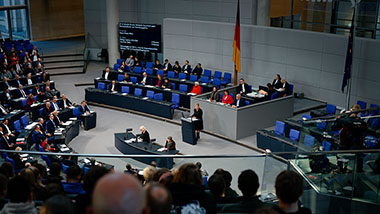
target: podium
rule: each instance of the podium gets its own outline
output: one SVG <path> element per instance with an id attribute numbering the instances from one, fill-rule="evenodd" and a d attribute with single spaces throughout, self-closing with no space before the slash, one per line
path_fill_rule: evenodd
<path id="1" fill-rule="evenodd" d="M 182 122 L 182 128 L 181 126 L 182 134 L 182 141 L 196 146 L 197 142 L 195 131 L 195 120 L 194 120 L 190 118 L 183 118 L 182 116 L 181 120 Z"/>
<path id="2" fill-rule="evenodd" d="M 96 119 L 97 115 L 96 112 L 92 112 L 88 115 L 81 115 L 81 119 L 83 123 L 84 129 L 84 130 L 88 130 L 96 127 Z"/>

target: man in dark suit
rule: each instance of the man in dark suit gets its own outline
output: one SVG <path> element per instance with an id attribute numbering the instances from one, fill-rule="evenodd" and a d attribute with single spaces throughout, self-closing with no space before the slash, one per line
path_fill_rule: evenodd
<path id="1" fill-rule="evenodd" d="M 17 93 L 16 97 L 19 98 L 27 98 L 27 95 L 24 90 L 22 85 L 19 85 L 18 88 L 19 89 L 15 92 Z"/>
<path id="2" fill-rule="evenodd" d="M 50 102 L 46 102 L 44 109 L 43 107 L 42 115 L 45 119 L 49 117 L 48 116 L 55 110 L 51 107 L 51 103 Z"/>
<path id="3" fill-rule="evenodd" d="M 62 101 L 60 103 L 61 105 L 59 106 L 63 109 L 65 109 L 72 106 L 72 104 L 69 99 L 67 99 L 65 94 L 63 94 L 62 97 Z"/>
<path id="4" fill-rule="evenodd" d="M 43 118 L 38 118 L 38 123 L 36 124 L 40 126 L 40 130 L 44 133 L 45 133 L 45 130 L 44 123 L 45 125 L 44 120 Z"/>
<path id="5" fill-rule="evenodd" d="M 1 148 L 7 150 L 13 150 L 15 146 L 13 145 L 16 145 L 9 140 L 11 139 L 9 139 L 7 134 L 1 134 L 0 140 Z"/>
<path id="6" fill-rule="evenodd" d="M 106 80 L 110 80 L 111 78 L 110 69 L 111 68 L 107 67 L 106 68 L 102 75 L 102 78 Z"/>
<path id="7" fill-rule="evenodd" d="M 191 72 L 191 67 L 188 60 L 186 60 L 185 63 L 185 65 L 183 65 L 182 70 L 182 72 L 187 74 L 188 76 Z"/>
<path id="8" fill-rule="evenodd" d="M 168 59 L 165 59 L 165 62 L 162 69 L 166 74 L 168 71 L 172 71 L 172 69 L 173 69 L 171 64 L 169 63 Z"/>
<path id="9" fill-rule="evenodd" d="M 114 81 L 113 79 L 109 87 L 109 91 L 111 92 L 115 92 L 116 91 L 117 93 L 118 90 L 118 86 L 117 88 L 118 84 L 117 86 L 115 79 Z"/>
<path id="10" fill-rule="evenodd" d="M 53 120 L 56 125 L 62 125 L 63 123 L 64 122 L 60 120 L 58 113 L 58 111 L 55 111 L 52 113 L 54 118 Z"/>
<path id="11" fill-rule="evenodd" d="M 193 69 L 192 73 L 193 75 L 197 75 L 198 76 L 198 80 L 202 75 L 203 69 L 201 66 L 201 63 L 198 63 L 196 67 Z"/>
<path id="12" fill-rule="evenodd" d="M 4 90 L 10 88 L 11 86 L 8 81 L 9 79 L 6 77 L 5 76 L 1 85 L 1 89 Z"/>
<path id="13" fill-rule="evenodd" d="M 36 83 L 35 88 L 32 89 L 33 96 L 34 95 L 36 96 L 39 95 L 41 91 L 40 87 L 41 86 L 37 84 Z"/>
<path id="14" fill-rule="evenodd" d="M 245 106 L 245 101 L 241 99 L 241 95 L 240 94 L 236 94 L 236 98 L 233 104 L 232 103 L 232 108 L 239 108 Z"/>
<path id="15" fill-rule="evenodd" d="M 280 92 L 280 97 L 282 96 L 286 96 L 290 94 L 290 86 L 288 82 L 287 82 L 285 78 L 283 78 L 282 81 L 282 86 Z"/>
<path id="16" fill-rule="evenodd" d="M 15 138 L 15 135 L 11 130 L 8 123 L 10 122 L 8 121 L 10 120 L 6 119 L 3 121 L 4 122 L 0 124 L 0 128 L 1 127 L 4 134 L 7 134 L 8 138 Z"/>
<path id="17" fill-rule="evenodd" d="M 57 101 L 57 97 L 55 95 L 52 99 L 51 103 L 51 107 L 52 107 L 54 111 L 59 111 L 60 109 L 60 108 Z"/>
<path id="18" fill-rule="evenodd" d="M 240 83 L 238 87 L 238 92 L 241 94 L 245 94 L 250 93 L 250 90 L 248 84 L 247 85 L 242 77 L 240 80 Z"/>
<path id="19" fill-rule="evenodd" d="M 36 146 L 41 144 L 44 140 L 46 137 L 41 129 L 42 129 L 42 126 L 39 124 L 38 123 L 35 127 L 35 129 L 32 134 L 36 144 Z"/>
<path id="20" fill-rule="evenodd" d="M 45 89 L 45 94 L 48 99 L 52 99 L 55 95 L 55 93 L 51 91 L 50 87 L 46 86 Z"/>
<path id="21" fill-rule="evenodd" d="M 0 103 L 0 115 L 3 116 L 9 113 L 9 111 L 5 106 L 1 104 L 1 101 Z"/>
<path id="22" fill-rule="evenodd" d="M 156 63 L 153 65 L 153 70 L 156 72 L 161 69 L 162 69 L 162 66 L 159 60 L 158 59 L 154 62 Z"/>
<path id="23" fill-rule="evenodd" d="M 37 98 L 38 102 L 42 102 L 41 103 L 48 101 L 48 97 L 46 96 L 44 91 L 40 91 L 38 95 L 37 94 Z"/>
<path id="24" fill-rule="evenodd" d="M 87 105 L 86 102 L 87 101 L 83 101 L 82 100 L 81 105 L 79 108 L 80 114 L 88 114 L 86 115 L 90 114 L 90 110 Z"/>
<path id="25" fill-rule="evenodd" d="M 58 128 L 58 123 L 57 125 L 54 121 L 54 116 L 55 115 L 51 114 L 50 113 L 49 118 L 46 123 L 46 132 L 52 135 L 53 135 L 56 129 Z"/>

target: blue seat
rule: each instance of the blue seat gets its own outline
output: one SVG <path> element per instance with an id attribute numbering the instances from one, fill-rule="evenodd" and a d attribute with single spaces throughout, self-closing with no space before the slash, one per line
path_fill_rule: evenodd
<path id="1" fill-rule="evenodd" d="M 120 82 L 124 80 L 124 75 L 120 74 L 118 74 L 118 76 L 117 80 Z"/>
<path id="2" fill-rule="evenodd" d="M 361 108 L 362 110 L 366 109 L 367 105 L 367 103 L 363 101 L 358 100 L 357 103 Z"/>
<path id="3" fill-rule="evenodd" d="M 146 97 L 150 98 L 151 99 L 155 98 L 154 97 L 154 91 L 148 90 L 146 92 Z"/>
<path id="4" fill-rule="evenodd" d="M 275 134 L 281 135 L 281 137 L 284 133 L 285 129 L 285 123 L 281 121 L 276 121 L 275 132 Z"/>
<path id="5" fill-rule="evenodd" d="M 14 170 L 16 168 L 14 160 L 10 158 L 7 156 L 5 157 L 5 161 L 11 163 L 13 167 Z M 6 154 L 5 151 L 4 153 Z"/>
<path id="6" fill-rule="evenodd" d="M 44 152 L 43 147 L 42 149 L 41 145 L 38 145 L 38 148 L 39 152 Z"/>
<path id="7" fill-rule="evenodd" d="M 208 84 L 209 82 L 209 77 L 205 76 L 203 76 L 200 78 L 200 82 L 203 83 L 204 83 Z"/>
<path id="8" fill-rule="evenodd" d="M 368 123 L 369 125 L 368 126 L 374 130 L 376 130 L 380 128 L 380 118 L 373 118 L 369 120 Z"/>
<path id="9" fill-rule="evenodd" d="M 70 167 L 66 165 L 62 163 L 61 163 L 64 174 L 65 173 L 66 175 L 67 169 Z"/>
<path id="10" fill-rule="evenodd" d="M 35 96 L 34 95 L 34 99 L 37 103 L 37 98 L 39 97 Z"/>
<path id="11" fill-rule="evenodd" d="M 326 107 L 326 111 L 327 115 L 334 115 L 336 112 L 336 106 L 331 104 L 327 104 Z"/>
<path id="12" fill-rule="evenodd" d="M 33 91 L 33 89 L 29 89 L 29 93 L 30 95 Z"/>
<path id="13" fill-rule="evenodd" d="M 222 85 L 226 85 L 230 83 L 231 83 L 232 74 L 228 72 L 225 72 L 224 75 L 223 80 L 221 82 Z"/>
<path id="14" fill-rule="evenodd" d="M 51 161 L 47 155 L 41 155 L 41 158 L 44 160 L 48 167 L 50 167 L 51 163 Z"/>
<path id="15" fill-rule="evenodd" d="M 146 69 L 150 68 L 151 70 L 153 67 L 153 62 L 146 62 L 146 67 L 145 65 Z"/>
<path id="16" fill-rule="evenodd" d="M 173 103 L 172 108 L 175 109 L 173 108 L 178 108 L 179 106 L 180 99 L 180 95 L 176 93 L 172 93 L 172 105 Z"/>
<path id="17" fill-rule="evenodd" d="M 77 117 L 78 119 L 80 116 L 80 112 L 79 107 L 77 107 L 73 109 L 73 116 Z"/>
<path id="18" fill-rule="evenodd" d="M 213 79 L 212 83 L 213 85 L 218 87 L 218 89 L 221 84 L 221 80 L 219 79 Z"/>
<path id="19" fill-rule="evenodd" d="M 190 81 L 195 82 L 198 80 L 198 76 L 196 75 L 190 75 Z"/>
<path id="20" fill-rule="evenodd" d="M 40 118 L 41 116 L 42 118 L 43 109 L 42 107 L 39 111 Z"/>
<path id="21" fill-rule="evenodd" d="M 133 71 L 133 72 L 138 73 L 142 73 L 142 68 L 140 67 L 135 67 Z"/>
<path id="22" fill-rule="evenodd" d="M 185 73 L 179 73 L 179 74 L 178 78 L 181 79 L 187 79 L 187 77 Z"/>
<path id="23" fill-rule="evenodd" d="M 125 93 L 129 94 L 130 90 L 129 86 L 122 86 L 121 89 L 121 93 Z"/>
<path id="24" fill-rule="evenodd" d="M 15 131 L 20 133 L 22 130 L 21 129 L 21 125 L 19 120 L 17 120 L 13 122 L 13 127 Z"/>
<path id="25" fill-rule="evenodd" d="M 22 106 L 25 107 L 27 102 L 27 99 L 23 99 L 22 102 Z"/>
<path id="26" fill-rule="evenodd" d="M 87 174 L 90 169 L 90 167 L 84 166 L 83 171 L 84 174 Z"/>
<path id="27" fill-rule="evenodd" d="M 122 62 L 125 60 L 123 59 L 117 59 L 117 63 L 118 65 L 122 65 Z"/>
<path id="28" fill-rule="evenodd" d="M 289 136 L 290 139 L 296 141 L 298 141 L 300 136 L 300 132 L 299 131 L 294 129 L 290 129 Z"/>
<path id="29" fill-rule="evenodd" d="M 315 138 L 313 136 L 306 134 L 304 138 L 304 145 L 309 147 L 313 148 L 313 147 L 315 143 Z"/>
<path id="30" fill-rule="evenodd" d="M 20 118 L 22 126 L 25 128 L 28 124 L 29 125 L 28 117 L 25 115 Z"/>
<path id="31" fill-rule="evenodd" d="M 130 77 L 131 82 L 135 84 L 137 83 L 137 77 Z"/>
<path id="32" fill-rule="evenodd" d="M 308 120 L 313 118 L 311 116 L 307 114 L 303 114 L 302 117 L 303 120 Z"/>
<path id="33" fill-rule="evenodd" d="M 369 113 L 369 115 L 373 116 L 374 115 L 378 115 L 379 113 L 379 109 L 375 110 L 371 110 Z M 375 108 L 380 106 L 375 104 L 370 104 L 370 109 Z"/>
<path id="34" fill-rule="evenodd" d="M 204 69 L 203 77 L 204 76 L 211 78 L 212 71 L 207 69 Z"/>
<path id="35" fill-rule="evenodd" d="M 169 79 L 170 78 L 175 78 L 175 72 L 172 71 L 168 71 L 167 75 Z"/>
<path id="36" fill-rule="evenodd" d="M 327 123 L 325 122 L 318 122 L 316 125 L 318 129 L 323 130 L 325 130 L 327 126 Z"/>
<path id="37" fill-rule="evenodd" d="M 158 93 L 154 94 L 154 100 L 163 101 L 163 94 L 161 93 Z"/>
<path id="38" fill-rule="evenodd" d="M 124 71 L 128 72 L 132 71 L 131 70 L 130 66 L 124 66 Z"/>
<path id="39" fill-rule="evenodd" d="M 250 105 L 251 104 L 250 101 L 246 100 L 245 101 L 245 105 Z"/>
<path id="40" fill-rule="evenodd" d="M 105 83 L 101 82 L 98 82 L 97 88 L 101 90 L 105 90 Z"/>
<path id="41" fill-rule="evenodd" d="M 278 96 L 278 92 L 274 92 L 271 96 L 271 100 L 276 99 Z"/>
<path id="42" fill-rule="evenodd" d="M 324 151 L 331 151 L 331 146 L 333 145 L 329 142 L 325 140 L 322 141 L 322 146 L 324 149 Z"/>
<path id="43" fill-rule="evenodd" d="M 174 90 L 176 90 L 176 87 L 175 83 L 171 83 L 171 88 Z"/>
<path id="44" fill-rule="evenodd" d="M 163 78 L 164 74 L 164 71 L 162 70 L 157 70 L 157 75 L 161 75 Z"/>
<path id="45" fill-rule="evenodd" d="M 135 88 L 134 95 L 137 96 L 142 96 L 142 89 L 138 88 Z"/>
<path id="46" fill-rule="evenodd" d="M 147 68 L 146 71 L 147 74 L 149 75 L 153 75 L 153 69 L 151 68 Z"/>
<path id="47" fill-rule="evenodd" d="M 188 86 L 184 84 L 180 84 L 179 87 L 179 91 L 186 92 L 188 92 Z"/>
<path id="48" fill-rule="evenodd" d="M 114 64 L 113 68 L 116 72 L 120 67 L 120 65 L 118 64 Z"/>
<path id="49" fill-rule="evenodd" d="M 219 71 L 215 71 L 214 74 L 213 78 L 215 79 L 219 79 L 220 80 L 222 76 L 222 72 Z"/>

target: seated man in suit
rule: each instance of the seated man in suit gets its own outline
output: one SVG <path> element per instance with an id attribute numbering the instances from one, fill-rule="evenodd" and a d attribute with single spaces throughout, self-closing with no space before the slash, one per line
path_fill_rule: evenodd
<path id="1" fill-rule="evenodd" d="M 9 121 L 8 119 L 4 119 L 3 123 L 1 125 L 0 123 L 0 127 L 1 127 L 4 134 L 7 134 L 8 138 L 14 138 L 16 137 L 14 133 L 16 132 L 14 130 L 13 133 L 10 129 L 9 125 Z"/>
<path id="2" fill-rule="evenodd" d="M 229 204 L 224 206 L 222 209 L 222 213 L 255 213 L 256 210 L 261 207 L 265 205 L 261 200 L 260 202 L 259 196 L 256 195 L 259 185 L 259 180 L 257 174 L 252 170 L 249 169 L 244 171 L 239 175 L 238 180 L 238 187 L 242 193 L 244 195 L 242 196 L 237 198 L 237 202 L 233 204 Z"/>
<path id="3" fill-rule="evenodd" d="M 34 83 L 32 79 L 32 73 L 28 73 L 27 76 L 27 84 L 25 85 L 33 85 Z"/>
<path id="4" fill-rule="evenodd" d="M 40 91 L 40 92 L 37 96 L 37 101 L 43 103 L 44 102 L 48 102 L 49 99 L 48 98 L 45 93 L 45 91 Z"/>
<path id="5" fill-rule="evenodd" d="M 58 111 L 54 111 L 52 112 L 54 119 L 54 121 L 56 125 L 62 125 L 63 123 L 64 122 L 60 120 L 58 113 Z"/>
<path id="6" fill-rule="evenodd" d="M 59 106 L 63 109 L 65 109 L 71 107 L 73 104 L 69 101 L 71 100 L 67 99 L 66 95 L 64 93 L 62 96 L 61 106 Z"/>
<path id="7" fill-rule="evenodd" d="M 238 92 L 241 94 L 245 94 L 250 93 L 249 87 L 248 84 L 247 85 L 242 77 L 240 80 L 239 88 L 238 86 Z"/>
<path id="8" fill-rule="evenodd" d="M 185 65 L 183 65 L 182 70 L 183 73 L 187 74 L 188 77 L 191 71 L 191 65 L 190 67 L 189 62 L 187 59 L 185 62 Z"/>
<path id="9" fill-rule="evenodd" d="M 35 96 L 39 95 L 42 90 L 40 89 L 40 85 L 36 84 L 32 91 L 32 92 Z"/>
<path id="10" fill-rule="evenodd" d="M 0 132 L 1 137 L 0 135 L 0 140 L 1 148 L 7 150 L 14 150 L 15 146 L 14 142 L 11 142 L 11 141 L 6 133 L 2 134 Z"/>
<path id="11" fill-rule="evenodd" d="M 140 126 L 139 131 L 140 129 L 141 133 L 138 138 L 139 139 L 143 141 L 143 142 L 147 142 L 150 143 L 150 137 L 148 132 L 144 126 Z"/>
<path id="12" fill-rule="evenodd" d="M 52 92 L 54 91 L 51 91 L 50 87 L 46 86 L 45 90 L 45 94 L 48 99 L 52 99 L 55 95 L 56 94 Z"/>
<path id="13" fill-rule="evenodd" d="M 33 135 L 33 137 L 36 142 L 35 141 L 36 145 L 41 145 L 41 144 L 44 140 L 46 137 L 41 129 L 42 129 L 42 126 L 39 124 L 38 123 L 35 127 L 35 128 L 32 135 Z"/>
<path id="14" fill-rule="evenodd" d="M 241 99 L 241 95 L 240 94 L 236 94 L 236 99 L 232 105 L 232 108 L 239 108 L 245 106 L 245 101 Z"/>
<path id="15" fill-rule="evenodd" d="M 54 121 L 54 115 L 52 113 L 49 116 L 49 118 L 46 122 L 46 133 L 48 133 L 52 135 L 54 135 L 55 130 L 57 130 L 59 124 L 56 124 Z"/>
<path id="16" fill-rule="evenodd" d="M 148 82 L 149 80 L 146 72 L 143 72 L 143 78 L 141 82 L 142 85 L 148 85 Z"/>
<path id="17" fill-rule="evenodd" d="M 7 107 L 6 107 L 1 103 L 4 101 L 1 101 L 0 104 L 0 115 L 3 116 L 7 115 L 9 113 L 9 109 L 8 111 Z"/>
<path id="18" fill-rule="evenodd" d="M 46 102 L 44 109 L 43 107 L 42 115 L 45 119 L 49 117 L 48 116 L 55 110 L 51 107 L 51 103 L 50 102 Z"/>
<path id="19" fill-rule="evenodd" d="M 15 86 L 22 85 L 22 83 L 20 79 L 20 76 L 18 75 L 15 76 L 14 84 Z"/>
<path id="20" fill-rule="evenodd" d="M 134 65 L 134 60 L 133 55 L 129 55 L 131 56 L 127 59 L 126 58 L 125 64 L 126 66 L 130 66 L 130 67 Z"/>
<path id="21" fill-rule="evenodd" d="M 6 76 L 5 78 L 4 76 L 3 81 L 1 85 L 1 89 L 4 90 L 7 88 L 11 88 L 12 87 L 9 83 L 8 80 L 9 80 Z"/>
<path id="22" fill-rule="evenodd" d="M 193 75 L 197 75 L 198 76 L 198 80 L 202 75 L 203 69 L 201 66 L 201 63 L 198 63 L 196 67 L 193 69 L 192 73 Z"/>
<path id="23" fill-rule="evenodd" d="M 164 72 L 164 74 L 167 74 L 168 71 L 172 71 L 172 69 L 173 69 L 171 64 L 169 63 L 168 59 L 165 59 L 165 62 L 162 69 Z"/>
<path id="24" fill-rule="evenodd" d="M 168 137 L 165 144 L 164 149 L 164 150 L 168 151 L 172 150 L 176 150 L 176 144 L 174 140 L 173 140 L 171 136 L 168 136 Z"/>
<path id="25" fill-rule="evenodd" d="M 162 66 L 159 60 L 158 59 L 154 62 L 156 63 L 153 65 L 153 70 L 156 72 L 161 69 L 162 69 Z"/>
<path id="26" fill-rule="evenodd" d="M 105 80 L 110 80 L 111 78 L 110 72 L 110 68 L 108 67 L 107 66 L 104 72 L 103 71 L 102 78 Z"/>
<path id="27" fill-rule="evenodd" d="M 57 101 L 57 97 L 55 96 L 53 96 L 51 103 L 51 107 L 52 107 L 54 111 L 59 111 L 60 109 L 60 108 Z"/>
<path id="28" fill-rule="evenodd" d="M 284 77 L 281 81 L 282 82 L 282 86 L 279 90 L 279 97 L 284 97 L 288 95 L 290 95 L 290 88 L 289 84 Z"/>
<path id="29" fill-rule="evenodd" d="M 90 115 L 88 114 L 90 114 L 90 110 L 87 105 L 86 101 L 82 101 L 81 104 L 81 106 L 79 108 L 80 114 Z"/>
<path id="30" fill-rule="evenodd" d="M 116 83 L 116 81 L 114 80 L 112 80 L 111 85 L 109 87 L 109 91 L 111 92 L 115 92 L 116 91 L 117 93 L 118 89 Z"/>
<path id="31" fill-rule="evenodd" d="M 27 98 L 27 95 L 24 90 L 22 85 L 19 85 L 17 91 L 16 91 L 17 93 L 17 97 L 14 98 Z"/>
<path id="32" fill-rule="evenodd" d="M 168 78 L 165 78 L 163 83 L 161 87 L 164 88 L 171 89 L 172 87 L 170 82 Z"/>

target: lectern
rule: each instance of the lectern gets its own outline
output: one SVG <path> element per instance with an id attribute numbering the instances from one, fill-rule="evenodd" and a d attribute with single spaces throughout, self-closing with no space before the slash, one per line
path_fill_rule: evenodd
<path id="1" fill-rule="evenodd" d="M 182 117 L 181 119 L 182 123 L 182 141 L 190 144 L 195 145 L 197 144 L 197 141 L 195 133 L 195 121 L 198 119 L 186 118 Z"/>
<path id="2" fill-rule="evenodd" d="M 88 130 L 96 127 L 96 119 L 97 115 L 96 112 L 92 112 L 88 115 L 81 115 L 81 119 L 83 122 L 84 130 Z"/>

